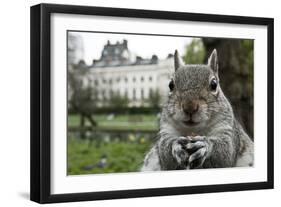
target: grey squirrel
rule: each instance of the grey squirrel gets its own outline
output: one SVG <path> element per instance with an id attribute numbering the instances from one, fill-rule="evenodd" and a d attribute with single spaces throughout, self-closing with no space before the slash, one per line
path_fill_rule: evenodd
<path id="1" fill-rule="evenodd" d="M 175 72 L 169 84 L 170 91 L 167 102 L 163 107 L 160 122 L 160 128 L 157 141 L 145 157 L 143 165 L 141 171 L 169 170 L 184 169 L 207 168 L 220 168 L 240 166 L 252 166 L 254 161 L 254 155 L 253 142 L 243 129 L 239 122 L 235 119 L 231 105 L 220 87 L 218 71 L 218 58 L 216 49 L 214 49 L 208 60 L 207 65 L 184 65 L 176 49 L 174 57 Z"/>

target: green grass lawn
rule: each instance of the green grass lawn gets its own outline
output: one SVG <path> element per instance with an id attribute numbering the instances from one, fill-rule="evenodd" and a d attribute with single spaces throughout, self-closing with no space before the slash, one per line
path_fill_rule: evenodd
<path id="1" fill-rule="evenodd" d="M 77 139 L 72 137 L 68 139 L 68 175 L 94 174 L 99 173 L 134 172 L 139 171 L 143 161 L 145 155 L 150 148 L 152 143 L 146 139 L 137 139 L 130 141 L 122 141 L 100 142 L 85 140 Z M 105 166 L 100 166 L 101 159 L 106 156 L 106 162 Z"/>
<path id="2" fill-rule="evenodd" d="M 158 124 L 157 115 L 117 115 L 113 117 L 115 118 L 109 119 L 108 120 L 108 115 L 96 115 L 92 117 L 94 118 L 94 119 L 98 124 L 97 128 L 103 129 L 116 130 L 120 129 L 129 130 L 157 130 L 158 128 Z M 68 118 L 68 126 L 71 127 L 78 127 L 80 123 L 80 116 L 78 115 L 69 115 Z M 90 122 L 87 120 L 85 124 L 86 126 L 90 126 Z"/>
<path id="3" fill-rule="evenodd" d="M 156 115 L 118 115 L 109 117 L 109 115 L 96 115 L 92 117 L 98 124 L 94 130 L 90 128 L 88 132 L 93 133 L 92 135 L 84 139 L 80 138 L 79 133 L 80 115 L 68 115 L 68 127 L 73 129 L 68 135 L 68 174 L 71 175 L 92 174 L 101 173 L 134 172 L 139 171 L 146 153 L 148 152 L 158 129 L 158 121 Z M 90 122 L 86 121 L 86 126 L 90 126 Z M 102 165 L 100 164 L 106 159 L 106 164 Z"/>

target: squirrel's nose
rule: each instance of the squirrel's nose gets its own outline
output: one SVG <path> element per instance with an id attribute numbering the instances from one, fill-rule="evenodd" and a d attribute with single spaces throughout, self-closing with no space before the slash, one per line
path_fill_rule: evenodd
<path id="1" fill-rule="evenodd" d="M 191 115 L 195 113 L 199 110 L 199 105 L 197 101 L 190 101 L 192 102 L 187 102 L 189 103 L 182 104 L 182 108 L 185 113 Z"/>

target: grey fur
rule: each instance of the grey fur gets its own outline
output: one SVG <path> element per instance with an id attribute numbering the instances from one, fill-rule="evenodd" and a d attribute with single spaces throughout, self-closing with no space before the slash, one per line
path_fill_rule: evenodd
<path id="1" fill-rule="evenodd" d="M 175 71 L 180 67 L 184 66 L 183 65 L 182 59 L 180 57 L 177 50 L 176 49 L 174 56 L 174 61 Z"/>
<path id="2" fill-rule="evenodd" d="M 189 169 L 198 168 L 219 168 L 241 166 L 252 166 L 254 161 L 253 146 L 253 142 L 249 137 L 235 118 L 233 112 L 231 105 L 223 93 L 219 85 L 218 68 L 218 59 L 216 50 L 214 50 L 209 59 L 207 65 L 181 65 L 177 51 L 175 54 L 175 73 L 173 79 L 175 87 L 170 93 L 167 102 L 163 108 L 160 123 L 160 130 L 158 134 L 158 140 L 146 156 L 141 171 L 162 170 Z M 198 111 L 191 114 L 183 112 L 183 106 L 198 103 Z M 210 84 L 213 78 L 218 82 L 216 90 L 210 90 Z M 185 123 L 191 120 L 194 125 Z"/>
<path id="3" fill-rule="evenodd" d="M 209 65 L 211 69 L 212 67 L 212 69 L 217 75 L 218 71 L 218 60 L 217 53 L 216 49 L 214 49 L 208 60 L 208 67 Z"/>

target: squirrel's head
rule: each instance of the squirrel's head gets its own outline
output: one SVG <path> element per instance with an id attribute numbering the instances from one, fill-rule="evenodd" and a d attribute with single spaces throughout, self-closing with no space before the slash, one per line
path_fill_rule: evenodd
<path id="1" fill-rule="evenodd" d="M 168 104 L 168 112 L 170 117 L 178 124 L 183 127 L 191 127 L 189 128 L 205 125 L 208 120 L 209 120 L 213 113 L 218 113 L 219 105 L 218 97 L 221 92 L 219 84 L 218 69 L 218 62 L 217 51 L 214 49 L 208 60 L 208 63 L 205 65 L 184 65 L 177 51 L 175 51 L 174 59 L 175 67 L 175 71 L 174 75 L 169 84 L 170 92 Z"/>

